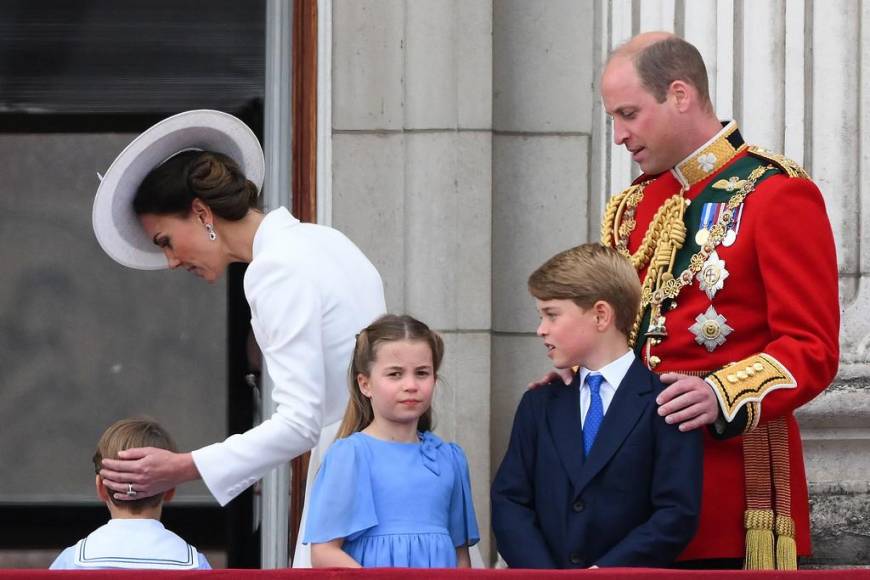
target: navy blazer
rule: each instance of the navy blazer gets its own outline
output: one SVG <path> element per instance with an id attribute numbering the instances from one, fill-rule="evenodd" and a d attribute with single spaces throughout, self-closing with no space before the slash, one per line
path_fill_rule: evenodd
<path id="1" fill-rule="evenodd" d="M 588 458 L 584 457 L 579 398 L 579 372 L 570 387 L 558 380 L 526 392 L 518 406 L 508 449 L 491 488 L 492 520 L 499 551 L 510 568 L 563 568 L 619 566 L 661 567 L 671 565 L 696 532 L 700 512 L 702 477 L 702 435 L 699 429 L 684 434 L 657 414 L 656 396 L 665 387 L 657 377 L 636 358 L 612 399 Z"/>

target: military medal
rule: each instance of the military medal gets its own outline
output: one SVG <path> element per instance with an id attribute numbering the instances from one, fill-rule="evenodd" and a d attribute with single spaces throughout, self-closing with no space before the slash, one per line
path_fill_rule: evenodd
<path id="1" fill-rule="evenodd" d="M 695 236 L 695 241 L 697 245 L 703 247 L 709 238 L 710 230 L 713 226 L 717 213 L 717 208 L 718 204 L 712 203 L 705 203 L 702 209 L 699 228 Z"/>
<path id="2" fill-rule="evenodd" d="M 739 229 L 740 221 L 742 214 L 743 206 L 742 204 L 733 210 L 731 222 L 728 225 L 728 229 L 722 243 L 724 246 L 729 247 L 736 241 L 737 234 Z"/>
<path id="3" fill-rule="evenodd" d="M 706 312 L 697 316 L 696 321 L 689 329 L 695 336 L 696 343 L 706 348 L 708 352 L 712 352 L 719 346 L 725 343 L 727 337 L 734 329 L 728 325 L 725 317 L 717 313 L 712 304 Z"/>
<path id="4" fill-rule="evenodd" d="M 732 216 L 730 222 L 726 224 L 726 231 L 721 241 L 725 247 L 729 247 L 734 244 L 739 230 L 740 218 L 742 214 L 742 205 L 732 208 Z M 741 179 L 737 176 L 733 176 L 728 179 L 720 179 L 712 184 L 712 188 L 726 191 L 730 193 L 743 190 L 752 180 L 746 179 Z M 709 229 L 708 223 L 718 223 L 719 219 L 727 204 L 705 204 L 701 227 Z M 705 241 L 710 237 L 708 232 L 703 234 L 699 231 L 695 238 L 699 245 L 703 245 L 701 240 Z M 712 219 L 706 217 L 706 211 L 710 209 L 714 215 Z M 715 208 L 709 208 L 707 207 L 712 205 L 719 206 Z"/>
<path id="5" fill-rule="evenodd" d="M 725 279 L 730 275 L 725 266 L 725 261 L 720 258 L 715 250 L 714 250 L 703 264 L 702 268 L 696 277 L 700 284 L 700 289 L 704 292 L 711 301 L 717 292 L 723 288 Z"/>

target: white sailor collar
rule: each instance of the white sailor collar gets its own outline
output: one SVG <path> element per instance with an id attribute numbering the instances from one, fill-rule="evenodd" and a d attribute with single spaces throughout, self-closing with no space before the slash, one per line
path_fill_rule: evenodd
<path id="1" fill-rule="evenodd" d="M 166 529 L 160 521 L 152 519 L 113 519 L 90 534 L 76 544 L 74 561 L 75 567 L 95 569 L 108 568 L 139 569 L 190 570 L 198 568 L 198 556 L 196 550 L 179 537 Z"/>

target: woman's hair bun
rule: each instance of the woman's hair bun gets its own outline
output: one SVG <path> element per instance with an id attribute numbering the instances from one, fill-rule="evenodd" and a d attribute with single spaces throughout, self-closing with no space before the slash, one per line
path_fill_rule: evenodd
<path id="1" fill-rule="evenodd" d="M 215 214 L 224 219 L 234 221 L 242 219 L 251 208 L 257 208 L 258 190 L 255 184 L 246 178 L 238 164 L 228 156 L 216 152 L 188 150 L 177 154 L 150 172 L 139 187 L 133 201 L 134 211 L 138 214 L 185 214 L 190 211 L 193 200 L 198 197 L 209 206 Z"/>
<path id="2" fill-rule="evenodd" d="M 190 166 L 188 174 L 188 183 L 193 194 L 203 200 L 216 214 L 225 219 L 236 220 L 243 218 L 250 208 L 256 207 L 258 191 L 255 185 L 246 178 L 235 161 L 223 154 L 211 152 L 203 152 Z"/>

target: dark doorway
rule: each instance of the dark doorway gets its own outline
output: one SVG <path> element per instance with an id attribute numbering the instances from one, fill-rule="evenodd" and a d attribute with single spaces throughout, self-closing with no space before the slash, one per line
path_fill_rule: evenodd
<path id="1" fill-rule="evenodd" d="M 4 163 L 0 234 L 9 238 L 3 260 L 5 290 L 0 290 L 0 393 L 6 444 L 0 450 L 0 468 L 36 485 L 17 485 L 5 476 L 0 488 L 0 548 L 5 549 L 63 549 L 105 521 L 105 508 L 88 495 L 87 462 L 100 432 L 114 419 L 144 412 L 156 416 L 189 445 L 205 444 L 252 426 L 255 400 L 245 377 L 251 370 L 246 347 L 250 317 L 241 287 L 244 268 L 232 268 L 221 287 L 207 289 L 177 273 L 128 273 L 101 254 L 89 228 L 89 203 L 97 186 L 95 175 L 131 137 L 165 116 L 189 109 L 213 107 L 239 116 L 262 137 L 262 105 L 264 81 L 265 1 L 83 0 L 6 1 L 0 5 L 0 146 L 18 154 L 19 163 Z M 200 489 L 179 495 L 165 510 L 166 525 L 202 549 L 225 550 L 229 567 L 259 567 L 259 542 L 250 489 L 223 510 Z M 57 462 L 44 453 L 49 449 L 63 449 Z M 170 305 L 152 316 L 158 302 Z M 9 440 L 11 426 L 17 427 L 17 439 Z"/>

